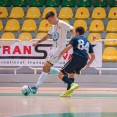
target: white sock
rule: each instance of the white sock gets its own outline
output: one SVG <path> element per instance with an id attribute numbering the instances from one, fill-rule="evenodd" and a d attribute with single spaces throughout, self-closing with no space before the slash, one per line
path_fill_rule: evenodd
<path id="1" fill-rule="evenodd" d="M 36 85 L 35 84 L 36 88 L 39 88 L 46 79 L 47 79 L 48 73 L 44 72 L 42 72 L 40 76 Z"/>
<path id="2" fill-rule="evenodd" d="M 58 75 L 60 72 L 61 71 L 56 68 L 52 67 L 51 66 L 49 73 L 51 74 Z"/>

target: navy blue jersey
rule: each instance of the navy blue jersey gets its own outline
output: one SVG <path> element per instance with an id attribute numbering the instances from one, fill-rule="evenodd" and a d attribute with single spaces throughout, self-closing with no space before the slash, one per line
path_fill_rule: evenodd
<path id="1" fill-rule="evenodd" d="M 93 48 L 91 44 L 85 37 L 81 36 L 77 36 L 73 37 L 69 43 L 70 44 L 73 46 L 73 55 L 77 55 L 83 57 L 84 58 L 88 58 L 88 53 L 93 53 Z"/>

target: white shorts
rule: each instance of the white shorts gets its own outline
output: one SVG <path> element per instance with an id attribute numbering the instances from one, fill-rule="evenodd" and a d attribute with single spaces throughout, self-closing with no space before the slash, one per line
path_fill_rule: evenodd
<path id="1" fill-rule="evenodd" d="M 62 52 L 58 50 L 52 50 L 48 55 L 46 59 L 46 61 L 53 65 L 57 64 L 61 58 L 57 59 L 59 58 L 53 58 L 57 56 Z"/>

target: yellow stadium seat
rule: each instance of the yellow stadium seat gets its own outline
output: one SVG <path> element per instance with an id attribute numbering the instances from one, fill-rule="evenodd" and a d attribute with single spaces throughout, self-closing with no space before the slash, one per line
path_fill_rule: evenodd
<path id="1" fill-rule="evenodd" d="M 3 25 L 1 19 L 0 22 L 0 32 L 3 28 Z"/>
<path id="2" fill-rule="evenodd" d="M 22 8 L 20 7 L 13 7 L 13 9 L 11 11 L 9 18 L 23 18 L 24 16 L 24 12 Z"/>
<path id="3" fill-rule="evenodd" d="M 46 33 L 39 33 L 36 35 L 36 39 L 40 39 L 48 34 Z"/>
<path id="4" fill-rule="evenodd" d="M 37 7 L 30 7 L 28 10 L 27 15 L 26 13 L 26 18 L 35 19 L 36 19 L 40 18 L 40 14 L 41 16 L 40 11 Z"/>
<path id="5" fill-rule="evenodd" d="M 104 61 L 107 62 L 105 61 L 109 62 L 113 62 L 117 61 L 117 50 L 113 47 L 108 47 L 106 48 L 105 49 L 103 53 L 102 60 L 103 61 Z"/>
<path id="6" fill-rule="evenodd" d="M 102 21 L 100 20 L 93 20 L 91 23 L 89 30 L 91 32 L 103 32 L 104 30 L 104 25 Z"/>
<path id="7" fill-rule="evenodd" d="M 70 24 L 68 20 L 61 20 L 63 21 L 69 24 Z"/>
<path id="8" fill-rule="evenodd" d="M 32 37 L 30 33 L 21 33 L 18 38 L 19 40 L 24 41 L 31 41 L 32 39 Z"/>
<path id="9" fill-rule="evenodd" d="M 110 20 L 107 25 L 106 30 L 106 32 L 117 32 L 117 20 Z"/>
<path id="10" fill-rule="evenodd" d="M 77 9 L 75 16 L 76 19 L 88 19 L 90 15 L 89 12 L 89 10 L 85 7 L 81 7 Z"/>
<path id="11" fill-rule="evenodd" d="M 87 25 L 85 21 L 83 20 L 76 20 L 74 23 L 73 27 L 75 28 L 79 26 L 85 27 L 84 28 L 86 32 L 87 30 Z"/>
<path id="12" fill-rule="evenodd" d="M 97 40 L 102 39 L 101 35 L 98 33 L 90 33 L 88 37 L 88 41 L 91 42 L 95 42 Z"/>
<path id="13" fill-rule="evenodd" d="M 7 21 L 4 31 L 18 31 L 20 29 L 20 25 L 18 21 L 19 20 L 13 19 L 11 19 Z"/>
<path id="14" fill-rule="evenodd" d="M 41 21 L 39 26 L 38 31 L 44 32 L 48 32 L 51 26 L 51 25 L 48 21 L 44 19 L 44 20 Z"/>
<path id="15" fill-rule="evenodd" d="M 106 18 L 106 14 L 105 9 L 101 7 L 98 7 L 94 9 L 92 15 L 92 19 L 105 19 Z"/>
<path id="16" fill-rule="evenodd" d="M 4 7 L 0 7 L 0 18 L 6 18 L 8 15 L 7 9 Z"/>
<path id="17" fill-rule="evenodd" d="M 108 16 L 109 19 L 117 19 L 117 7 L 114 7 L 110 9 Z"/>
<path id="18" fill-rule="evenodd" d="M 53 11 L 57 16 L 56 9 L 53 7 L 48 7 L 46 8 L 45 8 L 43 13 L 42 18 L 45 18 L 45 16 L 49 11 Z"/>
<path id="19" fill-rule="evenodd" d="M 24 21 L 21 31 L 27 31 L 34 32 L 37 28 L 35 21 L 31 19 L 28 19 Z"/>
<path id="20" fill-rule="evenodd" d="M 106 40 L 109 39 L 117 39 L 117 34 L 115 33 L 108 33 L 105 38 Z M 117 41 L 113 42 L 104 42 L 104 46 L 117 46 Z"/>
<path id="21" fill-rule="evenodd" d="M 73 12 L 71 8 L 69 7 L 65 7 L 61 8 L 59 15 L 59 18 L 62 19 L 72 19 L 73 17 Z"/>
<path id="22" fill-rule="evenodd" d="M 2 39 L 15 39 L 15 38 L 14 34 L 10 32 L 7 32 L 3 34 L 1 38 Z"/>

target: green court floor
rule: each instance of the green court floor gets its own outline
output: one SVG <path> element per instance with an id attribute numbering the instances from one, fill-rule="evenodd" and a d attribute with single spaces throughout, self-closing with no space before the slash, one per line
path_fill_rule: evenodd
<path id="1" fill-rule="evenodd" d="M 117 98 L 117 94 L 73 94 L 72 97 L 79 97 L 87 98 L 90 97 L 88 98 L 93 97 L 100 98 L 98 97 L 103 98 Z M 28 96 L 38 96 L 51 97 L 59 97 L 60 94 L 55 93 L 57 94 L 53 93 L 38 93 L 35 95 L 31 94 Z M 0 93 L 0 96 L 23 96 L 23 94 L 21 93 Z"/>
<path id="2" fill-rule="evenodd" d="M 47 114 L 40 114 L 32 115 L 28 115 L 14 116 L 15 117 L 117 117 L 117 113 L 112 113 L 106 112 L 108 113 L 59 113 L 53 114 L 55 113 Z"/>

